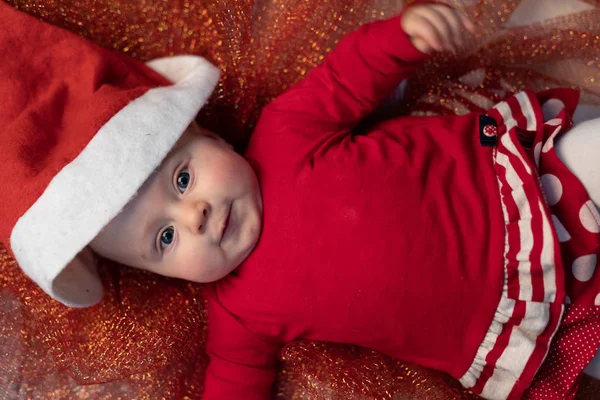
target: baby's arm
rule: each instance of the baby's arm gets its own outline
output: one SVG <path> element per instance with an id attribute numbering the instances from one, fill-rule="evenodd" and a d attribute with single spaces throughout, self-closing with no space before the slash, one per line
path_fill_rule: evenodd
<path id="1" fill-rule="evenodd" d="M 390 95 L 401 81 L 410 77 L 426 58 L 428 53 L 435 51 L 452 51 L 461 44 L 463 34 L 465 30 L 473 31 L 473 25 L 456 10 L 440 4 L 426 4 L 409 7 L 399 16 L 365 25 L 355 32 L 342 39 L 335 50 L 301 82 L 278 98 L 266 108 L 264 112 L 285 121 L 286 126 L 299 122 L 304 133 L 330 131 L 346 131 L 352 128 L 379 105 L 383 99 Z"/>
<path id="2" fill-rule="evenodd" d="M 276 375 L 277 360 L 281 347 L 278 343 L 268 341 L 263 337 L 250 331 L 222 306 L 216 298 L 209 300 L 209 310 L 208 337 L 206 349 L 210 358 L 210 362 L 206 371 L 204 400 L 226 400 L 233 399 L 256 400 L 265 400 L 270 398 L 272 388 Z"/>

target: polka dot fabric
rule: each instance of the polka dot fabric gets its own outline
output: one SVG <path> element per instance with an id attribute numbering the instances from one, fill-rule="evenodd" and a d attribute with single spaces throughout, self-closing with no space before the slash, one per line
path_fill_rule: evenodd
<path id="1" fill-rule="evenodd" d="M 547 357 L 538 372 L 533 383 L 524 395 L 524 399 L 570 399 L 574 398 L 582 372 L 596 353 L 600 343 L 600 274 L 598 260 L 600 249 L 600 215 L 579 180 L 562 164 L 555 151 L 554 145 L 561 134 L 567 134 L 574 105 L 569 103 L 555 118 L 545 122 L 543 132 L 535 138 L 529 155 L 539 168 L 540 182 L 544 192 L 560 246 L 565 271 L 566 306 L 562 321 L 551 344 Z M 550 91 L 538 97 L 551 97 Z"/>

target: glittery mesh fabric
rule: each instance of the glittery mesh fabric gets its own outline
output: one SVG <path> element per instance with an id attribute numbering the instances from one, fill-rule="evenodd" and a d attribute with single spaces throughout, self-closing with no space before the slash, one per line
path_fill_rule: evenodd
<path id="1" fill-rule="evenodd" d="M 69 309 L 49 299 L 21 271 L 0 244 L 0 399 L 173 399 L 200 398 L 203 388 L 203 373 L 208 360 L 204 350 L 207 319 L 201 286 L 104 263 L 99 268 L 107 294 L 101 304 L 86 310 Z M 223 78 L 199 121 L 243 149 L 262 106 L 305 75 L 333 48 L 340 37 L 363 23 L 393 15 L 402 7 L 402 0 L 78 0 L 8 0 L 11 5 L 51 23 L 62 26 L 97 43 L 143 60 L 168 55 L 190 53 L 206 56 L 223 70 Z M 598 56 L 600 47 L 600 1 L 543 0 L 516 1 L 447 0 L 466 12 L 480 27 L 480 34 L 470 38 L 457 56 L 441 55 L 434 57 L 408 85 L 402 107 L 393 102 L 388 113 L 455 114 L 484 109 L 513 92 L 526 87 L 537 89 L 559 86 L 582 88 L 585 103 L 600 104 Z M 476 398 L 447 375 L 397 361 L 372 351 L 356 347 L 302 341 L 285 346 L 276 388 L 276 399 L 465 399 Z M 580 388 L 578 399 L 600 399 L 600 383 L 586 378 Z"/>

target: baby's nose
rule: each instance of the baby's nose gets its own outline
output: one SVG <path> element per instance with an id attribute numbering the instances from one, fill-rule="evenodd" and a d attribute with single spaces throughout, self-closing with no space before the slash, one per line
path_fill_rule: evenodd
<path id="1" fill-rule="evenodd" d="M 185 224 L 191 232 L 204 232 L 206 228 L 207 221 L 211 210 L 210 206 L 207 202 L 203 201 L 194 201 L 187 203 L 185 209 L 184 207 L 182 218 Z"/>

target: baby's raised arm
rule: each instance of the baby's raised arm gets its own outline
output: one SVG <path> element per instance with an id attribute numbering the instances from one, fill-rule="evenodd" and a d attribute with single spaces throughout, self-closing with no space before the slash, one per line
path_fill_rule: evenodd
<path id="1" fill-rule="evenodd" d="M 303 132 L 319 134 L 349 130 L 375 109 L 404 79 L 409 78 L 427 57 L 428 53 L 436 51 L 453 51 L 461 44 L 463 33 L 474 29 L 473 24 L 457 11 L 444 5 L 436 4 L 426 4 L 410 7 L 397 17 L 365 25 L 355 32 L 342 39 L 336 48 L 327 56 L 322 64 L 313 69 L 306 78 L 265 108 L 264 113 L 271 113 L 269 120 L 279 117 L 288 128 L 290 124 L 300 123 Z"/>

